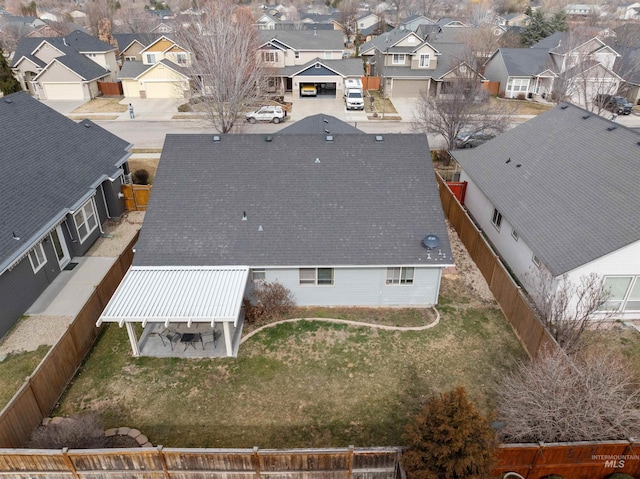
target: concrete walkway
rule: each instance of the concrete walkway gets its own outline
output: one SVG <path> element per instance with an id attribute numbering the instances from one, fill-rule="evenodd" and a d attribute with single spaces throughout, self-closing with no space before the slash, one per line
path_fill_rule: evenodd
<path id="1" fill-rule="evenodd" d="M 357 327 L 368 327 L 374 329 L 378 329 L 390 331 L 423 331 L 435 327 L 440 322 L 440 315 L 438 310 L 434 307 L 431 307 L 436 314 L 436 318 L 433 322 L 423 326 L 405 327 L 393 326 L 347 320 L 327 318 L 296 318 L 277 321 L 263 326 L 253 331 L 242 338 L 239 344 L 242 344 L 251 337 L 264 330 L 285 323 L 292 323 L 302 321 L 316 321 L 337 324 L 344 324 Z"/>

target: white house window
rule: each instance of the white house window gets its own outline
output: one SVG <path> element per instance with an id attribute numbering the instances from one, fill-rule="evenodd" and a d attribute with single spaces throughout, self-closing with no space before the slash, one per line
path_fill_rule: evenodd
<path id="1" fill-rule="evenodd" d="M 83 243 L 86 238 L 97 228 L 98 224 L 92 200 L 90 198 L 73 216 L 74 220 L 79 237 L 79 242 Z"/>
<path id="2" fill-rule="evenodd" d="M 388 267 L 387 270 L 386 283 L 387 285 L 398 284 L 403 284 L 408 285 L 413 284 L 414 276 L 414 267 Z"/>
<path id="3" fill-rule="evenodd" d="M 518 241 L 519 237 L 519 235 L 515 229 L 512 229 L 511 236 L 515 239 L 513 240 Z"/>
<path id="4" fill-rule="evenodd" d="M 94 53 L 89 53 L 88 52 L 87 57 L 91 58 L 95 58 L 96 56 L 96 54 Z"/>
<path id="5" fill-rule="evenodd" d="M 640 276 L 622 276 L 618 277 L 605 277 L 603 283 L 603 289 L 609 296 L 607 301 L 601 309 L 611 311 L 640 311 Z"/>
<path id="6" fill-rule="evenodd" d="M 332 59 L 333 57 L 333 52 L 329 51 L 325 51 L 324 54 L 324 59 Z"/>
<path id="7" fill-rule="evenodd" d="M 428 54 L 420 54 L 419 61 L 419 67 L 422 68 L 428 68 L 429 66 L 430 58 L 430 54 L 426 53 Z"/>
<path id="8" fill-rule="evenodd" d="M 540 268 L 541 264 L 541 263 L 538 257 L 534 254 L 532 257 L 532 261 L 535 266 L 539 268 Z"/>
<path id="9" fill-rule="evenodd" d="M 252 280 L 254 283 L 267 281 L 266 280 L 266 273 L 265 269 L 253 269 L 252 272 Z"/>
<path id="10" fill-rule="evenodd" d="M 125 56 L 125 61 L 136 61 L 136 56 Z"/>
<path id="11" fill-rule="evenodd" d="M 411 36 L 406 40 L 411 44 L 416 42 L 416 41 L 415 37 Z"/>
<path id="12" fill-rule="evenodd" d="M 364 23 L 362 22 L 360 22 L 360 28 L 364 28 Z"/>
<path id="13" fill-rule="evenodd" d="M 29 252 L 28 256 L 34 273 L 36 273 L 46 264 L 47 260 L 42 243 L 40 243 L 34 247 L 34 249 Z"/>
<path id="14" fill-rule="evenodd" d="M 529 88 L 530 78 L 510 78 L 507 84 L 507 90 L 516 93 L 523 92 L 527 92 Z"/>
<path id="15" fill-rule="evenodd" d="M 145 55 L 147 64 L 152 64 L 156 63 L 156 54 L 154 53 L 146 53 Z"/>
<path id="16" fill-rule="evenodd" d="M 333 268 L 299 268 L 299 279 L 300 285 L 333 285 L 334 281 L 334 272 Z"/>
<path id="17" fill-rule="evenodd" d="M 500 231 L 502 219 L 502 214 L 496 209 L 494 209 L 492 218 L 491 222 L 498 231 Z"/>
<path id="18" fill-rule="evenodd" d="M 300 52 L 296 51 L 294 55 L 295 59 L 299 59 L 300 57 Z"/>
<path id="19" fill-rule="evenodd" d="M 393 54 L 392 59 L 392 64 L 404 64 L 405 62 L 405 54 Z"/>
<path id="20" fill-rule="evenodd" d="M 274 51 L 263 51 L 262 54 L 262 61 L 268 63 L 273 63 L 278 61 L 278 52 Z"/>
<path id="21" fill-rule="evenodd" d="M 177 53 L 177 61 L 179 65 L 186 65 L 187 63 L 187 54 L 185 53 Z"/>

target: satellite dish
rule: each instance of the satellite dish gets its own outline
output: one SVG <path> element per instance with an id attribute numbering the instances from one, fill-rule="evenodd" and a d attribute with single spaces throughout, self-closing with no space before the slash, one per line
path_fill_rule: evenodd
<path id="1" fill-rule="evenodd" d="M 424 247 L 428 249 L 432 249 L 436 248 L 440 244 L 439 237 L 436 235 L 428 235 L 423 238 L 423 243 Z"/>

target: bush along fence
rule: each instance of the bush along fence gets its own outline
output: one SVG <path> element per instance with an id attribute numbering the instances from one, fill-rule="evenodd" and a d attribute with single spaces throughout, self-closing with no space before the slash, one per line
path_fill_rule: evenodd
<path id="1" fill-rule="evenodd" d="M 291 479 L 401 479 L 400 448 L 353 448 L 281 450 L 239 449 L 171 449 L 158 446 L 158 448 L 82 450 L 0 450 L 0 478 L 8 473 L 13 478 L 45 477 L 49 479 L 66 478 L 132 478 L 183 479 L 204 478 L 229 479 L 276 479 L 285 477 Z"/>
<path id="2" fill-rule="evenodd" d="M 443 210 L 473 260 L 481 272 L 504 314 L 530 357 L 534 359 L 545 349 L 558 347 L 557 343 L 538 318 L 535 312 L 529 305 L 520 287 L 516 284 L 498 256 L 484 238 L 482 234 L 450 189 L 440 176 L 436 174 Z"/>
<path id="3" fill-rule="evenodd" d="M 112 266 L 66 331 L 59 340 L 49 351 L 35 370 L 26 380 L 11 400 L 0 413 L 0 447 L 20 447 L 26 442 L 34 428 L 40 424 L 42 420 L 50 414 L 60 397 L 75 374 L 85 356 L 90 350 L 101 329 L 96 327 L 97 320 L 130 266 L 133 258 L 133 246 L 138 238 L 137 234 Z"/>

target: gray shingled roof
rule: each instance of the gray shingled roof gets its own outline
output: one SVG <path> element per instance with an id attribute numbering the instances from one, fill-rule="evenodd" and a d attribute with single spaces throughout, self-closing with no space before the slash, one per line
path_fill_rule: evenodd
<path id="1" fill-rule="evenodd" d="M 292 76 L 304 70 L 313 67 L 317 62 L 335 71 L 339 74 L 346 77 L 351 76 L 362 76 L 364 73 L 361 59 L 357 58 L 330 60 L 316 58 L 303 65 L 287 66 L 277 70 L 277 74 L 281 76 Z"/>
<path id="2" fill-rule="evenodd" d="M 639 240 L 638 217 L 640 209 L 640 195 L 637 188 L 640 183 L 640 135 L 622 126 L 573 105 L 563 104 L 532 119 L 474 149 L 453 151 L 452 155 L 554 276 L 562 274 Z"/>
<path id="3" fill-rule="evenodd" d="M 24 93 L 15 93 L 0 100 L 0 143 L 2 147 L 0 162 L 3 172 L 0 176 L 0 202 L 3 206 L 3 212 L 0 218 L 0 272 L 30 245 L 34 235 L 49 222 L 73 206 L 95 188 L 96 183 L 115 173 L 119 164 L 126 159 L 128 143 L 87 120 L 76 123 Z M 20 241 L 13 240 L 13 232 L 20 237 Z"/>
<path id="4" fill-rule="evenodd" d="M 118 75 L 118 79 L 134 79 L 154 65 L 147 65 L 140 61 L 124 61 L 121 69 Z"/>
<path id="5" fill-rule="evenodd" d="M 247 134 L 219 135 L 220 142 L 213 142 L 214 135 L 167 135 L 134 261 L 136 266 L 205 265 L 299 266 L 443 264 L 442 260 L 429 259 L 420 241 L 428 234 L 438 234 L 449 264 L 451 259 L 446 227 L 430 159 L 427 138 L 422 134 L 390 134 L 377 141 L 375 134 L 336 134 L 330 143 L 324 134 L 275 134 L 266 141 L 267 135 Z M 318 120 L 311 118 L 312 129 Z M 242 221 L 244 211 L 249 220 Z"/>
<path id="6" fill-rule="evenodd" d="M 76 73 L 85 80 L 88 81 L 100 78 L 109 75 L 110 71 L 100 66 L 99 64 L 80 54 L 75 55 L 64 55 L 56 58 L 56 60 Z"/>
<path id="7" fill-rule="evenodd" d="M 524 48 L 501 48 L 498 52 L 502 57 L 509 76 L 531 76 L 539 74 L 548 69 L 555 70 L 551 56 L 546 49 Z"/>
<path id="8" fill-rule="evenodd" d="M 260 32 L 264 43 L 275 39 L 295 50 L 342 50 L 344 46 L 343 32 L 336 30 L 264 30 Z"/>
<path id="9" fill-rule="evenodd" d="M 363 44 L 360 49 L 361 51 L 365 51 L 372 47 L 373 47 L 382 52 L 391 47 L 409 35 L 414 33 L 409 30 L 399 28 L 395 28 L 374 38 L 370 41 Z"/>
<path id="10" fill-rule="evenodd" d="M 330 115 L 320 114 L 307 117 L 300 121 L 297 121 L 278 131 L 278 134 L 318 134 L 322 135 L 347 134 L 362 134 L 362 131 L 335 117 Z"/>
<path id="11" fill-rule="evenodd" d="M 145 47 L 149 45 L 155 41 L 159 38 L 163 36 L 170 38 L 168 34 L 152 33 L 123 33 L 121 34 L 117 33 L 112 35 L 116 41 L 119 51 L 121 52 L 129 46 L 136 40 Z"/>

